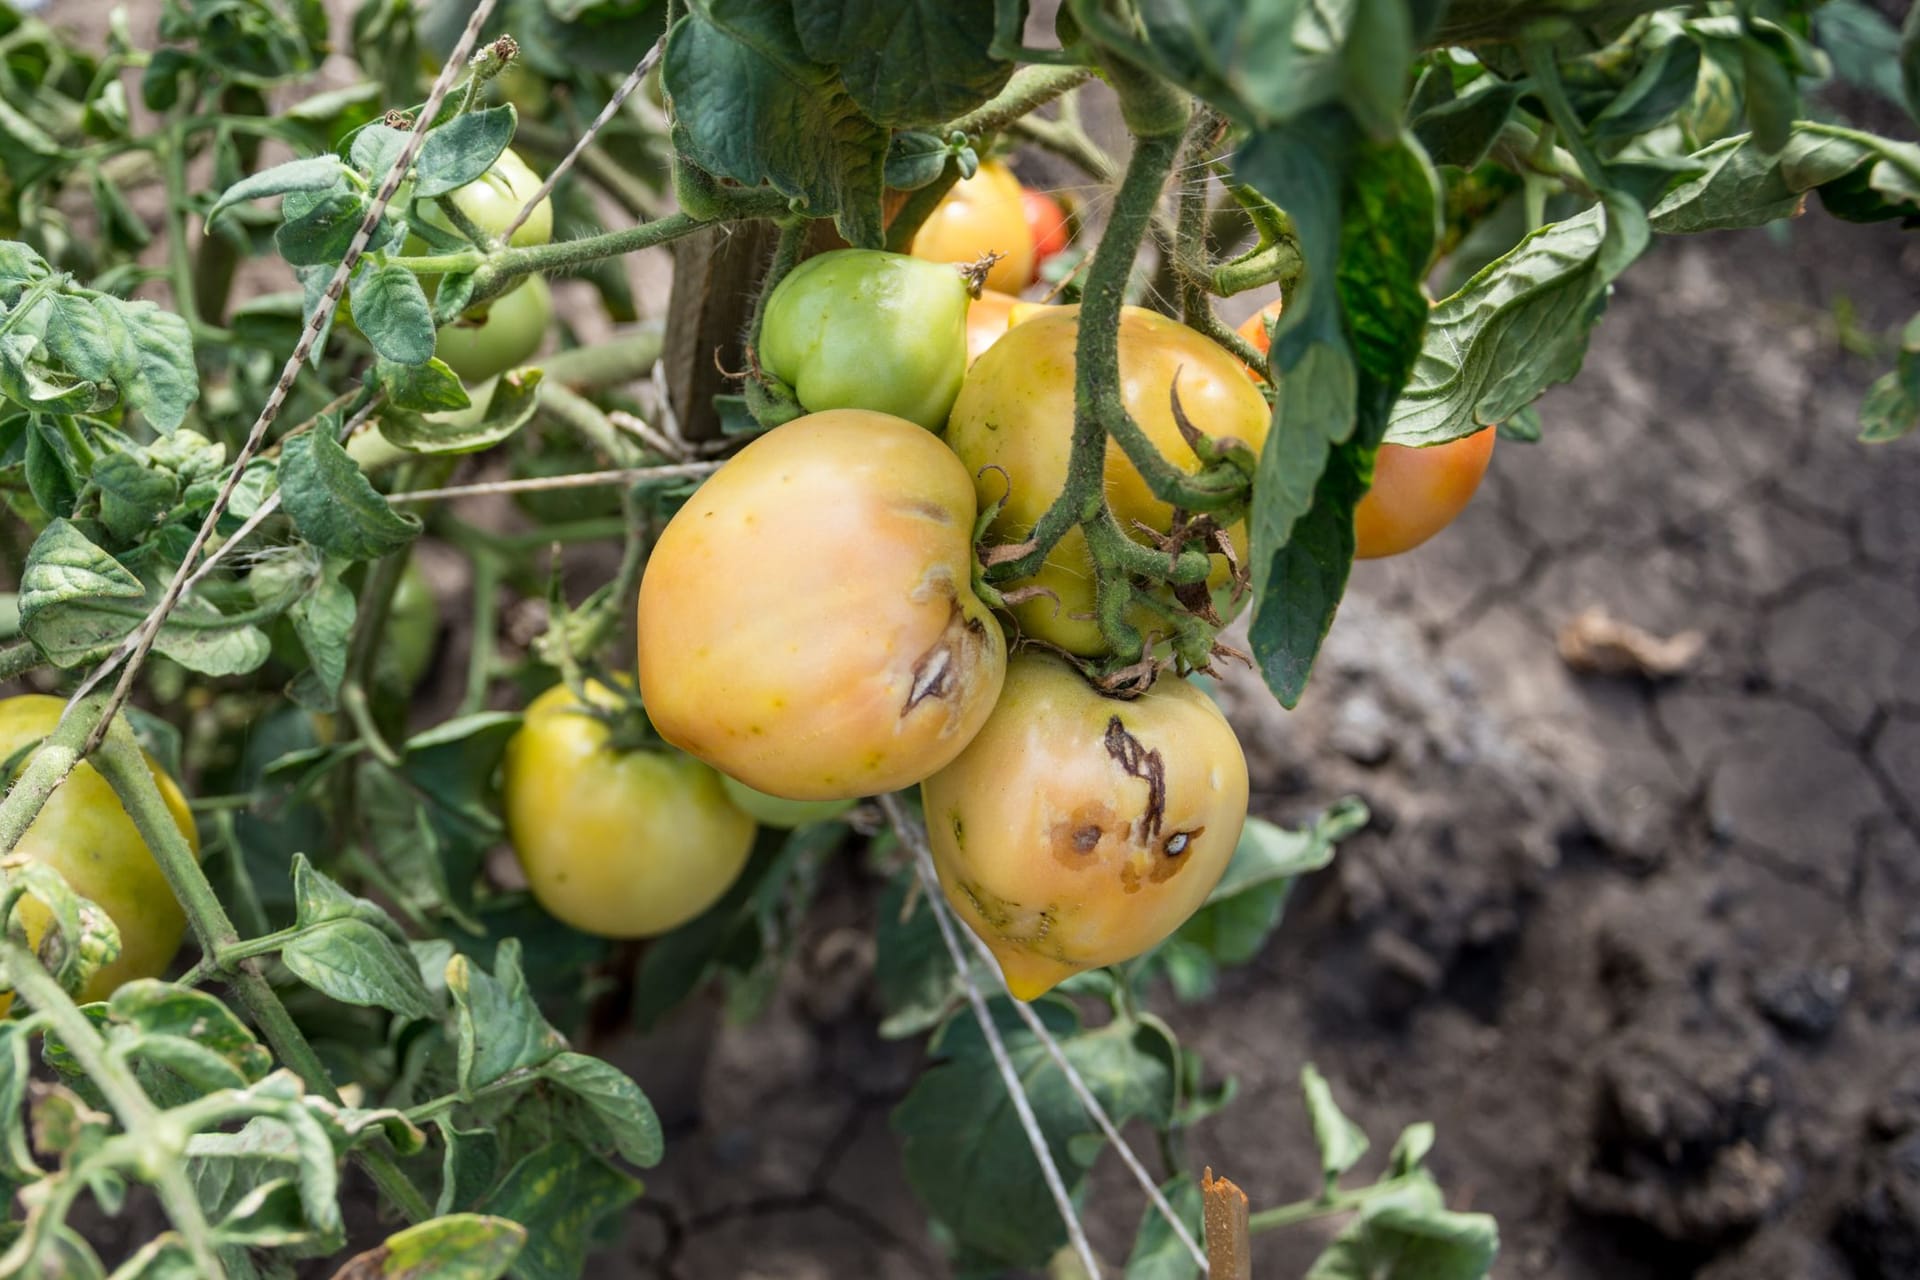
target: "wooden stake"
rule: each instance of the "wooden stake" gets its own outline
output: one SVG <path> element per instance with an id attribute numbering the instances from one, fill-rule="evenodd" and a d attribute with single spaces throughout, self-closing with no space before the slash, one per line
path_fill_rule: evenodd
<path id="1" fill-rule="evenodd" d="M 1210 1167 L 1205 1170 L 1201 1186 L 1203 1197 L 1203 1217 L 1210 1280 L 1252 1280 L 1248 1198 L 1241 1189 L 1224 1177 L 1216 1179 Z"/>

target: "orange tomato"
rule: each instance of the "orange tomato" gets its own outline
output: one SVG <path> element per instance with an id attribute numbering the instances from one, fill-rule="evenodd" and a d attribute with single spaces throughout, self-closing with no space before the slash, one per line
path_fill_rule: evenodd
<path id="1" fill-rule="evenodd" d="M 1022 206 L 1032 240 L 1034 253 L 1033 274 L 1036 280 L 1039 276 L 1041 267 L 1046 260 L 1064 251 L 1069 245 L 1069 226 L 1066 214 L 1060 203 L 1051 195 L 1023 187 L 1021 193 Z"/>
<path id="2" fill-rule="evenodd" d="M 910 252 L 914 257 L 941 263 L 972 263 L 990 251 L 1002 255 L 986 275 L 986 287 L 1012 295 L 1026 286 L 1033 278 L 1035 246 L 1022 205 L 1020 183 L 1004 165 L 991 161 L 981 165 L 974 176 L 956 184 L 917 231 Z"/>

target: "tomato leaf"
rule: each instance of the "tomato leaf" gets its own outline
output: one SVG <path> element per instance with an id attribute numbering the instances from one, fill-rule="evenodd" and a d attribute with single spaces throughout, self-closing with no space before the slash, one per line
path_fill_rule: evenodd
<path id="1" fill-rule="evenodd" d="M 936 1059 L 893 1113 L 892 1126 L 901 1137 L 907 1176 L 919 1197 L 957 1242 L 956 1270 L 1043 1266 L 1065 1239 L 1064 1227 L 978 1024 L 966 1013 L 951 1019 L 931 1047 Z M 1156 1124 L 1167 1122 L 1173 1103 L 1174 1068 L 1164 1035 L 1140 1023 L 1117 1019 L 1091 1032 L 1081 1027 L 1076 1013 L 1063 1001 L 1047 1000 L 1033 1006 L 1060 1042 L 1062 1050 L 1118 1125 L 1139 1117 Z M 1039 1124 L 1070 1191 L 1078 1188 L 1100 1146 L 1098 1132 L 1039 1039 L 1017 1020 L 1006 998 L 989 1004 Z"/>
<path id="2" fill-rule="evenodd" d="M 566 1049 L 565 1041 L 546 1021 L 527 988 L 520 967 L 520 942 L 510 937 L 502 941 L 496 953 L 494 976 L 479 969 L 466 957 L 458 954 L 447 963 L 447 985 L 457 1007 L 458 1075 L 461 1089 L 470 1091 L 491 1083 L 516 1070 L 538 1068 Z"/>
<path id="3" fill-rule="evenodd" d="M 1150 1203 L 1145 1210 L 1124 1270 L 1126 1280 L 1193 1280 L 1201 1274 L 1191 1255 L 1157 1207 Z M 1161 1185 L 1160 1189 L 1195 1241 L 1203 1239 L 1201 1196 L 1199 1187 L 1191 1175 L 1183 1173 Z"/>
<path id="4" fill-rule="evenodd" d="M 383 932 L 361 919 L 330 919 L 299 934 L 281 948 L 280 959 L 293 974 L 309 986 L 343 1003 L 384 1008 L 405 1018 L 428 1018 L 435 1012 L 413 960 Z"/>
<path id="5" fill-rule="evenodd" d="M 527 1230 L 519 1224 L 502 1217 L 473 1214 L 440 1217 L 399 1231 L 375 1248 L 354 1256 L 334 1275 L 333 1280 L 495 1280 L 506 1273 L 527 1243 Z"/>
<path id="6" fill-rule="evenodd" d="M 539 1076 L 555 1085 L 580 1104 L 569 1113 L 568 1129 L 595 1150 L 610 1150 L 642 1168 L 658 1165 L 664 1152 L 664 1139 L 660 1123 L 650 1102 L 630 1077 L 606 1060 L 569 1051 L 556 1056 L 541 1067 Z"/>
<path id="7" fill-rule="evenodd" d="M 131 627 L 125 603 L 143 598 L 145 591 L 141 581 L 65 519 L 54 519 L 33 543 L 22 573 L 19 597 L 21 629 L 57 665 L 74 666 L 117 642 Z M 110 611 L 104 606 L 109 602 L 119 606 Z"/>
<path id="8" fill-rule="evenodd" d="M 988 100 L 1006 84 L 1014 66 L 991 52 L 996 32 L 996 0 L 793 0 L 794 21 L 807 56 L 818 63 L 836 64 L 847 91 L 870 120 L 897 128 L 937 124 L 962 115 Z"/>
<path id="9" fill-rule="evenodd" d="M 209 225 L 225 210 L 237 204 L 267 197 L 349 190 L 345 177 L 345 170 L 337 158 L 330 154 L 288 161 L 243 178 L 225 190 L 206 213 L 205 220 Z"/>
<path id="10" fill-rule="evenodd" d="M 1497 1224 L 1489 1215 L 1455 1213 L 1442 1208 L 1439 1191 L 1430 1178 L 1420 1174 L 1406 1186 L 1370 1201 L 1315 1262 L 1304 1280 L 1481 1280 L 1490 1273 L 1498 1248 Z"/>
<path id="11" fill-rule="evenodd" d="M 435 331 L 431 305 L 417 277 L 404 267 L 393 265 L 375 267 L 370 264 L 354 274 L 350 291 L 354 320 L 382 360 L 405 366 L 422 366 L 432 359 L 435 348 Z"/>
<path id="12" fill-rule="evenodd" d="M 676 22 L 669 36 L 661 75 L 674 109 L 673 135 L 678 149 L 706 171 L 751 186 L 768 183 L 786 195 L 805 202 L 814 216 L 832 215 L 842 236 L 855 247 L 879 247 L 884 241 L 881 200 L 889 132 L 862 115 L 831 68 L 812 62 L 802 47 L 791 10 L 767 0 L 727 7 L 724 28 L 707 5 Z"/>
<path id="13" fill-rule="evenodd" d="M 516 128 L 516 112 L 511 104 L 466 113 L 430 130 L 418 150 L 415 166 L 415 198 L 424 199 L 448 194 L 482 177 L 512 141 Z"/>
<path id="14" fill-rule="evenodd" d="M 383 360 L 376 364 L 375 377 L 387 393 L 388 402 L 397 408 L 421 412 L 451 411 L 470 407 L 471 398 L 457 375 L 442 361 L 436 358 L 421 364 L 396 363 Z"/>
<path id="15" fill-rule="evenodd" d="M 1301 1082 L 1311 1125 L 1320 1155 L 1324 1187 L 1330 1192 L 1341 1175 L 1351 1169 L 1365 1153 L 1370 1144 L 1364 1132 L 1345 1115 L 1334 1100 L 1329 1082 L 1309 1063 L 1302 1069 Z"/>
<path id="16" fill-rule="evenodd" d="M 152 979 L 137 979 L 117 988 L 106 1006 L 113 1019 L 138 1029 L 145 1036 L 185 1038 L 229 1063 L 244 1083 L 262 1080 L 273 1068 L 272 1056 L 245 1025 L 218 999 L 205 993 Z"/>
<path id="17" fill-rule="evenodd" d="M 481 412 L 418 413 L 398 408 L 380 414 L 380 431 L 391 444 L 417 453 L 451 455 L 480 451 L 504 441 L 532 421 L 539 407 L 539 389 L 544 375 L 539 368 L 523 368 L 508 372 L 494 381 Z"/>
<path id="18" fill-rule="evenodd" d="M 296 267 L 336 264 L 343 259 L 366 213 L 368 200 L 358 192 L 343 188 L 316 193 L 293 193 L 283 201 L 284 222 L 275 234 L 275 244 L 284 260 Z"/>
<path id="19" fill-rule="evenodd" d="M 283 445 L 278 471 L 282 504 L 304 537 L 327 553 L 353 560 L 366 560 L 389 554 L 407 545 L 422 529 L 417 517 L 396 512 L 375 489 L 330 431 L 324 428 L 289 438 Z"/>
<path id="20" fill-rule="evenodd" d="M 137 540 L 140 534 L 151 529 L 172 507 L 180 493 L 174 475 L 148 467 L 142 457 L 128 452 L 116 452 L 97 459 L 90 478 L 100 492 L 100 517 L 109 534 L 120 544 Z"/>
<path id="21" fill-rule="evenodd" d="M 555 1142 L 525 1156 L 508 1173 L 482 1207 L 488 1213 L 511 1220 L 527 1228 L 527 1245 L 512 1269 L 518 1280 L 577 1280 L 596 1222 L 640 1196 L 642 1184 L 576 1143 Z"/>

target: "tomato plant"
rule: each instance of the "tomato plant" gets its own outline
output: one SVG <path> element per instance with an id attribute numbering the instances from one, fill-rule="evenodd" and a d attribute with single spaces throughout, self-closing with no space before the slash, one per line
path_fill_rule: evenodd
<path id="1" fill-rule="evenodd" d="M 619 1049 L 712 986 L 741 1021 L 794 993 L 928 1046 L 892 1118 L 902 1166 L 958 1272 L 1107 1274 L 1081 1222 L 1093 1152 L 1148 1132 L 1165 1168 L 1125 1167 L 1148 1205 L 1127 1273 L 1188 1277 L 1294 1221 L 1347 1214 L 1311 1274 L 1487 1276 L 1498 1244 L 1490 1217 L 1448 1209 L 1411 1126 L 1374 1185 L 1342 1186 L 1364 1143 L 1311 1067 L 1301 1078 L 1321 1151 L 1311 1200 L 1203 1218 L 1199 1169 L 1239 1161 L 1228 1125 L 1196 1127 L 1228 1094 L 1167 1009 L 1269 944 L 1288 892 L 1366 818 L 1351 802 L 1292 832 L 1249 813 L 1246 757 L 1196 680 L 1242 647 L 1282 704 L 1300 699 L 1356 556 L 1415 544 L 1468 500 L 1495 437 L 1541 435 L 1529 406 L 1578 369 L 1610 292 L 1654 238 L 1776 224 L 1816 199 L 1850 222 L 1920 220 L 1914 149 L 1799 106 L 1828 63 L 1811 5 L 1377 4 L 1063 0 L 1050 37 L 1014 6 L 944 5 L 936 23 L 866 0 L 357 6 L 232 0 L 159 6 L 159 25 L 0 14 L 0 680 L 0 1067 L 2 1274 L 242 1277 L 320 1271 L 558 1280 L 589 1274 L 667 1144 Z M 1860 411 L 1865 438 L 1888 441 L 1920 425 L 1920 345 L 1908 326 Z M 1911 102 L 1919 33 L 1852 5 L 1848 64 Z M 1067 171 L 1083 243 L 1066 250 L 1063 211 L 994 159 L 1020 147 L 1023 171 Z M 135 1185 L 167 1227 L 144 1242 L 95 1231 Z M 1284 297 L 1239 333 L 1219 319 L 1222 299 Z M 1047 275 L 1064 306 L 1015 300 L 1042 260 Z M 555 317 L 546 278 L 578 276 Z"/>
<path id="2" fill-rule="evenodd" d="M 935 263 L 970 264 L 990 254 L 998 255 L 984 277 L 987 288 L 1015 295 L 1032 280 L 1036 262 L 1035 241 L 1018 179 L 1002 164 L 989 160 L 971 177 L 958 182 L 921 225 L 913 238 L 912 255 Z"/>
<path id="3" fill-rule="evenodd" d="M 753 845 L 754 821 L 733 804 L 714 770 L 670 748 L 617 748 L 612 731 L 589 708 L 617 713 L 620 699 L 603 685 L 587 685 L 588 703 L 560 684 L 528 705 L 523 726 L 505 748 L 502 789 L 507 831 L 537 901 L 557 918 L 584 932 L 610 938 L 652 937 L 685 923 L 712 905 L 737 878 Z"/>
<path id="4" fill-rule="evenodd" d="M 791 387 L 801 407 L 813 411 L 853 408 L 892 414 L 929 427 L 939 427 L 951 405 L 966 365 L 967 291 L 961 277 L 949 268 L 898 255 L 850 249 L 825 252 L 799 265 L 776 286 L 767 302 L 757 351 L 765 370 Z"/>
<path id="5" fill-rule="evenodd" d="M 972 481 L 953 454 L 931 435 L 903 419 L 861 410 L 836 410 L 799 418 L 758 438 L 707 481 L 660 535 L 639 588 L 639 689 L 660 735 L 751 788 L 788 800 L 829 801 L 895 790 L 922 780 L 962 750 L 994 706 L 1004 674 L 1006 646 L 998 624 L 970 587 L 971 533 L 976 515 Z"/>
<path id="6" fill-rule="evenodd" d="M 1176 676 L 1162 676 L 1143 694 L 1128 701 L 1099 693 L 1065 661 L 1034 653 L 1015 658 L 994 714 L 959 758 L 923 783 L 929 837 L 943 886 L 958 915 L 992 948 L 1014 997 L 1030 1001 L 1077 972 L 1141 956 L 1186 921 L 1214 888 L 1234 853 L 1246 815 L 1248 783 L 1245 759 L 1227 720 L 1205 694 Z"/>
<path id="7" fill-rule="evenodd" d="M 1062 306 L 1043 311 L 1019 323 L 974 363 L 950 417 L 945 439 L 975 476 L 983 504 L 1005 495 L 989 536 L 1013 544 L 1029 536 L 1067 479 L 1072 449 L 1078 311 Z M 1269 410 L 1231 355 L 1193 330 L 1141 308 L 1123 312 L 1118 336 L 1122 402 L 1156 448 L 1177 467 L 1197 471 L 1202 462 L 1184 441 L 1173 409 L 1176 380 L 1184 415 L 1208 438 L 1234 439 L 1256 455 L 1268 434 Z M 1012 607 L 1022 633 L 1082 656 L 1101 656 L 1110 645 L 1097 612 L 1099 574 L 1086 531 L 1066 531 L 1032 577 L 1011 580 L 1009 586 L 1037 588 Z M 1158 498 L 1118 444 L 1109 442 L 1104 451 L 1103 484 L 1114 520 L 1129 539 L 1169 533 L 1175 509 Z M 1232 570 L 1247 559 L 1245 524 L 1235 521 L 1220 530 L 1227 550 L 1211 553 L 1202 581 L 1216 608 L 1228 617 L 1236 610 L 1240 592 Z M 1170 640 L 1176 593 L 1170 588 L 1129 603 L 1120 625 Z"/>

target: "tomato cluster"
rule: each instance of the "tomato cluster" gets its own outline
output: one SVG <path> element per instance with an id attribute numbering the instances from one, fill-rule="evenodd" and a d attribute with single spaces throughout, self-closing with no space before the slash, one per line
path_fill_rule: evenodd
<path id="1" fill-rule="evenodd" d="M 1201 689 L 1167 669 L 1121 696 L 1087 673 L 1120 664 L 1097 617 L 1100 578 L 1085 532 L 1072 526 L 1029 576 L 983 588 L 977 549 L 1022 545 L 1067 482 L 1072 446 L 1079 308 L 1021 301 L 1036 248 L 1011 174 L 991 164 L 949 196 L 904 255 L 842 248 L 802 261 L 766 297 L 755 354 L 759 375 L 780 382 L 803 412 L 751 441 L 693 493 L 656 539 L 639 589 L 637 695 L 657 741 L 623 754 L 600 717 L 563 689 L 536 701 L 506 763 L 508 825 L 536 896 L 557 916 L 593 933 L 643 937 L 674 926 L 717 899 L 744 863 L 755 822 L 781 826 L 838 818 L 860 797 L 920 786 L 935 865 L 947 900 L 990 947 L 1014 996 L 1030 1000 L 1075 973 L 1140 955 L 1167 937 L 1205 901 L 1234 854 L 1249 800 L 1246 760 L 1225 718 Z M 1165 316 L 1127 306 L 1119 321 L 1120 400 L 1147 442 L 1178 470 L 1200 473 L 1205 437 L 1258 459 L 1272 416 L 1257 377 L 1217 343 Z M 1181 611 L 1223 623 L 1239 607 L 1247 528 L 1229 515 L 1207 529 L 1205 555 L 1175 585 L 1134 582 L 1123 620 L 1162 655 Z M 1115 527 L 1144 547 L 1194 549 L 1193 522 L 1156 496 L 1125 451 L 1108 442 L 1102 488 Z M 1383 519 L 1432 521 L 1428 490 L 1383 452 L 1374 504 L 1355 518 L 1368 555 L 1422 539 L 1376 529 Z M 977 298 L 945 261 L 972 264 L 988 251 L 1000 255 Z M 1266 319 L 1247 335 L 1265 349 Z"/>

